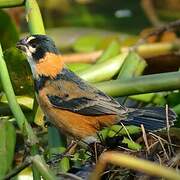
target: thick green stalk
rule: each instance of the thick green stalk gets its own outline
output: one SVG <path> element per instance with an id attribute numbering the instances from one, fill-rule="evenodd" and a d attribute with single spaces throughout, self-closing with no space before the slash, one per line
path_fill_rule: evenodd
<path id="1" fill-rule="evenodd" d="M 50 151 L 50 158 L 54 157 L 51 155 L 55 154 L 62 153 L 67 149 L 64 147 L 66 143 L 66 138 L 61 134 L 60 133 L 58 129 L 52 126 L 51 126 L 49 127 L 48 128 L 48 140 L 49 144 L 48 144 Z M 62 172 L 64 172 L 68 171 L 70 167 L 69 160 L 67 157 L 64 157 L 60 162 L 59 167 Z"/>
<path id="2" fill-rule="evenodd" d="M 123 63 L 128 53 L 129 52 L 125 52 L 121 54 L 117 56 L 116 56 L 109 60 L 101 63 L 96 64 L 92 66 L 86 70 L 82 72 L 79 73 L 79 76 L 85 80 L 91 82 L 98 82 L 111 79 L 115 74 L 117 74 Z"/>
<path id="3" fill-rule="evenodd" d="M 34 167 L 35 165 L 36 170 L 37 168 L 38 170 L 42 176 L 45 180 L 53 180 L 58 179 L 51 173 L 53 172 L 49 171 L 49 169 L 41 156 L 37 155 L 36 154 L 33 158 L 32 156 L 32 160 Z"/>
<path id="4" fill-rule="evenodd" d="M 130 51 L 123 64 L 120 70 L 118 77 L 118 79 L 126 79 L 138 76 L 142 74 L 144 70 L 147 65 L 146 61 L 139 56 L 139 55 L 134 52 L 132 52 Z"/>
<path id="5" fill-rule="evenodd" d="M 7 8 L 11 7 L 22 6 L 23 5 L 25 0 L 1 0 L 0 3 L 0 8 Z"/>
<path id="6" fill-rule="evenodd" d="M 26 0 L 25 5 L 28 18 L 27 20 L 28 22 L 29 29 L 31 34 L 46 34 L 45 31 L 42 18 L 41 13 L 40 11 L 37 3 L 36 0 Z M 64 147 L 65 145 L 64 140 L 63 142 L 63 137 L 59 132 L 58 134 L 58 130 L 54 128 L 48 127 L 48 141 L 50 145 L 50 148 L 59 146 Z M 62 166 L 66 166 L 65 167 L 69 166 L 69 161 L 66 161 L 62 163 Z M 36 171 L 32 171 L 35 173 L 36 175 Z M 55 140 L 56 138 L 56 142 Z"/>
<path id="7" fill-rule="evenodd" d="M 27 0 L 25 1 L 25 5 L 27 16 L 27 18 L 29 30 L 31 34 L 45 34 L 45 31 L 41 14 L 39 7 L 36 1 L 37 0 Z M 39 164 L 34 163 L 32 167 L 33 173 L 33 175 L 34 179 L 39 180 L 40 178 L 39 172 L 41 172 L 41 168 L 44 169 L 46 169 L 45 164 L 41 163 L 39 168 L 36 169 L 36 166 Z M 38 154 L 38 148 L 36 147 L 32 147 L 31 150 L 31 154 L 33 155 Z M 38 110 L 38 109 L 35 102 L 33 109 L 35 113 L 36 109 Z M 37 110 L 36 114 L 38 112 Z M 35 114 L 34 118 L 36 116 Z M 49 171 L 48 169 L 47 172 Z"/>
<path id="8" fill-rule="evenodd" d="M 163 55 L 171 53 L 174 51 L 176 51 L 180 49 L 180 42 L 168 43 L 160 42 L 160 43 L 144 44 L 137 47 L 136 52 L 143 57 L 146 58 L 154 56 Z"/>
<path id="9" fill-rule="evenodd" d="M 82 72 L 91 67 L 92 65 L 93 64 L 81 63 L 69 63 L 71 64 L 67 64 L 67 67 L 72 71 L 76 73 Z"/>
<path id="10" fill-rule="evenodd" d="M 26 10 L 27 16 L 27 18 L 29 29 L 32 35 L 33 34 L 45 34 L 45 31 L 42 18 L 40 11 L 40 10 L 36 1 L 37 0 L 26 0 L 25 3 Z"/>
<path id="11" fill-rule="evenodd" d="M 129 53 L 126 59 L 121 68 L 118 76 L 117 79 L 125 80 L 126 79 L 136 77 L 142 75 L 142 74 L 144 70 L 147 65 L 146 61 L 135 52 L 133 51 L 129 51 Z M 149 99 L 149 94 L 139 94 L 141 95 L 136 95 L 136 100 L 144 101 L 148 101 L 146 100 Z M 151 94 L 151 97 L 154 96 L 152 92 Z M 135 96 L 131 96 L 132 99 Z"/>
<path id="12" fill-rule="evenodd" d="M 34 133 L 31 127 L 28 123 L 25 116 L 24 115 L 18 103 L 17 102 L 15 95 L 10 79 L 8 72 L 7 67 L 4 60 L 1 46 L 0 44 L 0 69 L 1 69 L 0 73 L 0 77 L 1 83 L 3 87 L 3 89 L 5 93 L 10 107 L 13 114 L 16 119 L 18 125 L 24 135 L 27 136 L 29 141 L 32 145 L 37 143 L 38 142 L 37 138 Z"/>
<path id="13" fill-rule="evenodd" d="M 111 80 L 111 81 L 94 84 L 94 86 L 110 95 L 115 96 L 120 96 L 133 95 L 137 94 L 155 92 L 164 91 L 168 91 L 180 89 L 180 72 L 172 72 L 168 73 L 164 73 L 152 75 L 148 75 L 134 78 L 123 80 Z"/>
<path id="14" fill-rule="evenodd" d="M 36 167 L 33 163 L 32 167 L 33 177 L 34 180 L 41 180 L 40 172 L 38 168 L 36 168 Z M 31 152 L 30 152 L 33 157 L 35 157 L 38 153 L 38 145 L 35 145 L 31 147 Z"/>

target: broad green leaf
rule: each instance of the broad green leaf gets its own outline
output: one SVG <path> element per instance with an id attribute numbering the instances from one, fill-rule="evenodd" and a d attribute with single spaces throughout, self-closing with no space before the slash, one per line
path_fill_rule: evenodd
<path id="1" fill-rule="evenodd" d="M 0 179 L 10 170 L 12 165 L 14 154 L 16 138 L 16 135 L 15 130 L 12 124 L 6 120 L 0 120 L 0 164 Z"/>
<path id="2" fill-rule="evenodd" d="M 132 99 L 145 102 L 151 102 L 153 99 L 155 95 L 154 93 L 150 93 L 146 94 L 143 94 L 131 96 L 129 97 Z"/>
<path id="3" fill-rule="evenodd" d="M 141 132 L 141 128 L 133 125 L 127 126 L 126 127 L 126 131 L 123 127 L 122 129 L 122 126 L 118 125 L 114 125 L 111 127 L 111 131 L 113 131 L 117 134 L 118 132 L 118 135 L 127 135 L 127 130 L 129 134 L 136 134 Z"/>
<path id="4" fill-rule="evenodd" d="M 72 64 L 67 64 L 67 66 L 71 71 L 76 72 L 80 72 L 86 69 L 87 69 L 92 66 L 92 64 L 84 63 L 70 63 Z"/>
<path id="5" fill-rule="evenodd" d="M 107 49 L 112 42 L 117 42 L 119 47 L 119 43 L 121 34 L 108 34 L 110 35 L 103 36 L 101 41 L 100 42 L 97 46 L 96 49 L 105 49 L 103 50 Z"/>
<path id="6" fill-rule="evenodd" d="M 12 82 L 16 95 L 22 95 L 26 94 L 31 95 L 33 94 L 32 84 L 31 73 L 28 65 L 24 56 L 22 56 L 22 53 L 15 48 L 16 43 L 19 39 L 19 34 L 14 23 L 6 12 L 0 10 L 0 31 L 1 37 L 0 41 L 2 45 L 4 57 L 7 65 Z M 1 84 L 0 86 L 0 90 L 2 90 Z"/>
<path id="7" fill-rule="evenodd" d="M 118 42 L 116 41 L 112 41 L 107 48 L 108 49 L 105 49 L 103 53 L 99 59 L 98 58 L 97 63 L 100 63 L 109 59 L 115 56 L 120 53 L 120 47 Z"/>
<path id="8" fill-rule="evenodd" d="M 166 104 L 166 101 L 163 95 L 159 93 L 149 93 L 145 94 L 142 94 L 130 96 L 130 98 L 138 101 L 142 101 L 148 103 L 152 102 L 153 104 L 164 105 Z"/>
<path id="9" fill-rule="evenodd" d="M 118 79 L 125 79 L 135 77 L 141 75 L 147 65 L 146 61 L 140 57 L 137 53 L 133 52 L 130 51 L 127 56 L 120 70 L 118 77 Z"/>
<path id="10" fill-rule="evenodd" d="M 4 58 L 6 62 L 9 73 L 16 95 L 26 95 L 33 96 L 34 92 L 33 86 L 33 82 L 31 74 L 30 68 L 25 57 L 21 52 L 14 47 L 15 48 L 8 49 L 4 54 Z"/>
<path id="11" fill-rule="evenodd" d="M 102 129 L 98 134 L 99 134 L 99 137 L 101 137 L 103 141 L 104 140 L 108 137 L 108 135 L 110 130 L 111 129 L 107 127 L 107 128 Z"/>
<path id="12" fill-rule="evenodd" d="M 97 46 L 98 46 L 102 39 L 103 38 L 97 35 L 88 35 L 86 36 L 81 37 L 74 43 L 73 48 L 74 50 L 78 52 L 90 52 L 96 50 Z"/>
<path id="13" fill-rule="evenodd" d="M 8 14 L 4 11 L 0 10 L 0 31 L 1 37 L 0 41 L 2 45 L 2 47 L 4 50 L 15 45 L 15 44 L 18 40 L 19 39 L 19 35 L 18 33 L 15 25 Z"/>

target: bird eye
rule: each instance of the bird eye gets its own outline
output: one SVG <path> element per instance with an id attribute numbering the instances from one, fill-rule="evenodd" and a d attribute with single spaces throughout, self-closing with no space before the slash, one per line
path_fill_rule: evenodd
<path id="1" fill-rule="evenodd" d="M 29 41 L 30 46 L 34 48 L 38 47 L 37 46 L 37 40 L 35 39 L 33 39 Z"/>
<path id="2" fill-rule="evenodd" d="M 32 46 L 30 47 L 36 48 L 38 46 L 34 43 L 30 45 Z"/>

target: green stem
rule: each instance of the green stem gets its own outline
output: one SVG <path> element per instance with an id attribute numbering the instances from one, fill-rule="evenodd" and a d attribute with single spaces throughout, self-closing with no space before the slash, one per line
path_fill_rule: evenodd
<path id="1" fill-rule="evenodd" d="M 32 157 L 32 160 L 33 164 L 35 167 L 40 173 L 45 180 L 53 180 L 57 179 L 54 175 L 49 169 L 44 161 L 41 157 L 42 156 L 36 155 Z"/>
<path id="2" fill-rule="evenodd" d="M 139 55 L 134 52 L 129 52 L 128 56 L 126 57 L 125 61 L 122 66 L 118 76 L 118 79 L 126 79 L 138 76 L 142 74 L 144 70 L 147 65 L 145 60 L 140 57 Z"/>
<path id="3" fill-rule="evenodd" d="M 45 31 L 41 14 L 39 7 L 36 1 L 37 0 L 27 0 L 25 1 L 25 5 L 27 16 L 27 18 L 29 30 L 31 34 L 45 34 Z M 33 174 L 34 178 L 39 179 L 40 179 L 39 171 L 34 167 L 34 165 L 32 166 Z M 32 148 L 33 152 L 32 154 L 37 154 L 38 152 L 38 148 L 36 147 L 35 146 L 33 150 L 33 146 Z M 34 110 L 38 108 L 34 107 L 37 105 L 35 103 L 33 108 Z"/>
<path id="4" fill-rule="evenodd" d="M 37 143 L 38 142 L 37 138 L 34 133 L 31 127 L 27 121 L 26 118 L 23 113 L 18 103 L 17 102 L 15 95 L 10 79 L 7 68 L 6 64 L 4 60 L 1 46 L 0 44 L 0 70 L 1 68 L 0 75 L 0 79 L 5 93 L 10 107 L 13 114 L 16 119 L 18 125 L 24 135 L 27 136 L 29 141 L 32 145 Z"/>
<path id="5" fill-rule="evenodd" d="M 156 56 L 168 54 L 174 52 L 172 51 L 176 51 L 180 49 L 180 43 L 178 42 L 170 43 L 166 43 L 162 42 L 164 43 L 159 43 L 145 44 L 138 46 L 136 50 L 138 54 L 145 58 L 152 57 L 152 56 Z"/>
<path id="6" fill-rule="evenodd" d="M 0 3 L 0 8 L 7 8 L 11 7 L 22 6 L 24 4 L 24 0 L 1 0 Z"/>
<path id="7" fill-rule="evenodd" d="M 64 147 L 66 143 L 66 139 L 64 135 L 60 133 L 58 129 L 53 126 L 49 126 L 48 129 L 48 140 L 49 144 L 48 144 L 50 151 L 50 158 L 52 158 L 54 153 L 62 153 L 67 149 Z M 64 172 L 68 171 L 70 167 L 68 166 L 70 166 L 69 161 L 67 157 L 64 157 L 61 161 L 59 166 L 61 171 Z"/>
<path id="8" fill-rule="evenodd" d="M 85 80 L 91 82 L 98 82 L 111 79 L 115 74 L 117 74 L 123 63 L 128 53 L 129 52 L 125 52 L 121 54 L 112 58 L 107 61 L 93 65 L 91 67 L 84 71 L 80 73 L 79 72 L 79 76 Z"/>
<path id="9" fill-rule="evenodd" d="M 110 95 L 115 96 L 120 96 L 133 95 L 137 94 L 155 92 L 164 91 L 168 91 L 180 89 L 180 72 L 172 72 L 168 73 L 164 73 L 152 75 L 148 75 L 134 78 L 123 80 L 113 80 L 106 82 L 99 83 L 95 84 L 96 87 L 101 90 Z"/>
<path id="10" fill-rule="evenodd" d="M 130 78 L 136 77 L 142 75 L 142 74 L 144 70 L 147 65 L 146 61 L 135 52 L 133 51 L 129 51 L 129 53 L 126 59 L 121 68 L 117 78 L 118 79 L 124 80 Z M 144 96 L 149 95 L 147 94 L 142 96 L 144 100 Z M 141 94 L 139 95 L 138 96 L 138 97 L 142 95 Z M 126 98 L 128 97 L 123 97 Z"/>
<path id="11" fill-rule="evenodd" d="M 95 169 L 92 173 L 89 179 L 94 180 L 94 179 L 97 180 L 101 179 L 101 175 L 107 164 L 110 163 L 114 165 L 121 166 L 126 168 L 131 169 L 138 171 L 154 176 L 160 177 L 164 179 L 179 180 L 180 178 L 180 174 L 173 169 L 165 166 L 159 165 L 156 163 L 141 159 L 125 154 L 113 151 L 109 151 L 104 153 L 99 157 L 99 160 L 96 165 Z"/>
<path id="12" fill-rule="evenodd" d="M 36 1 L 37 0 L 26 0 L 25 3 L 26 10 L 27 16 L 27 18 L 29 29 L 32 35 L 33 34 L 45 34 L 45 31 L 42 18 L 40 10 Z"/>
<path id="13" fill-rule="evenodd" d="M 29 29 L 31 34 L 46 34 L 45 31 L 41 14 L 37 3 L 36 0 L 26 0 L 25 4 L 26 10 L 28 16 L 28 20 L 27 18 Z M 57 145 L 64 147 L 65 145 L 65 143 L 63 143 L 63 137 L 59 134 L 57 129 L 48 127 L 48 142 L 50 145 L 51 148 L 52 143 L 56 143 L 54 144 Z M 69 162 L 70 161 L 67 161 L 61 164 L 64 165 L 66 167 Z M 34 171 L 35 169 L 35 168 L 33 168 L 33 175 L 34 173 L 36 174 L 38 172 Z M 56 139 L 56 142 L 53 141 Z M 32 108 L 36 109 L 35 107 Z"/>
<path id="14" fill-rule="evenodd" d="M 105 61 L 119 54 L 120 52 L 120 47 L 118 42 L 116 41 L 112 41 L 105 51 L 103 53 L 99 59 L 98 59 L 96 63 L 100 63 Z"/>
<path id="15" fill-rule="evenodd" d="M 41 180 L 40 173 L 39 171 L 33 163 L 32 167 L 33 177 L 34 180 Z M 30 152 L 32 156 L 36 156 L 38 153 L 38 146 L 37 145 L 33 145 L 32 147 L 31 145 L 31 152 Z"/>
<path id="16" fill-rule="evenodd" d="M 81 63 L 69 63 L 71 64 L 67 64 L 67 67 L 72 71 L 76 73 L 82 72 L 91 67 L 92 65 L 93 64 Z"/>

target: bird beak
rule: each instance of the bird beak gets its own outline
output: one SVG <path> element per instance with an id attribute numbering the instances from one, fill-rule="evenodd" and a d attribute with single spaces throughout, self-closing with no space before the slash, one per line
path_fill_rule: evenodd
<path id="1" fill-rule="evenodd" d="M 25 52 L 26 52 L 27 45 L 25 39 L 21 39 L 23 40 L 18 41 L 16 45 L 16 49 L 17 48 Z"/>

